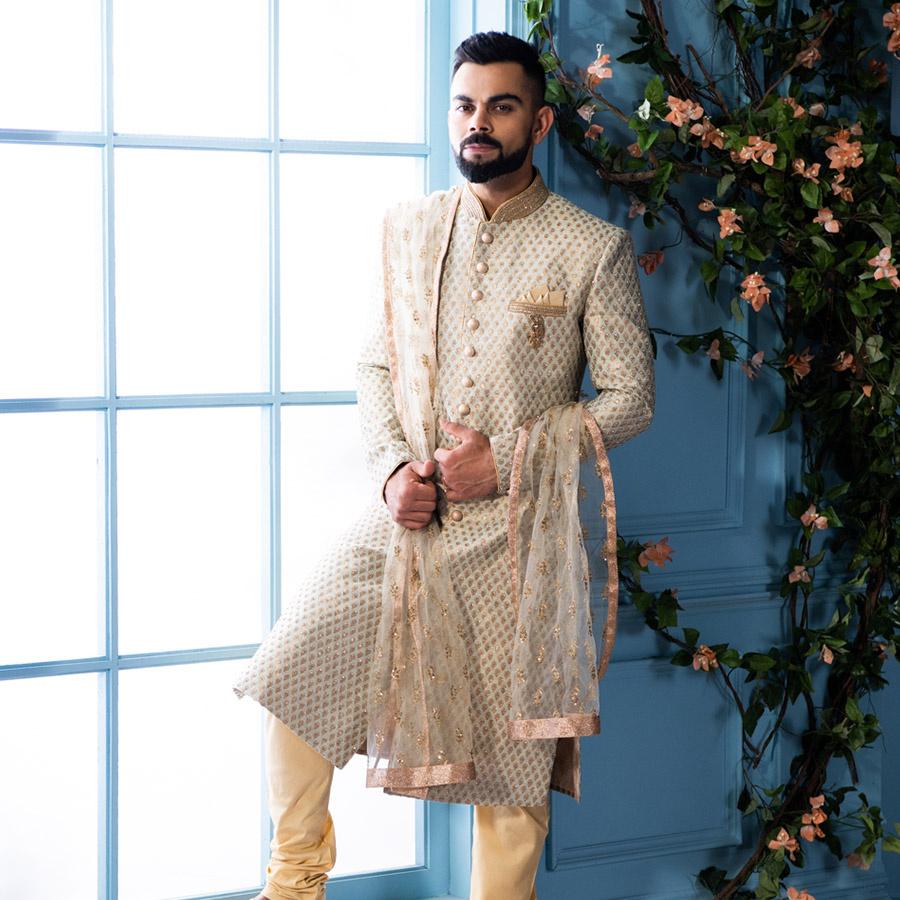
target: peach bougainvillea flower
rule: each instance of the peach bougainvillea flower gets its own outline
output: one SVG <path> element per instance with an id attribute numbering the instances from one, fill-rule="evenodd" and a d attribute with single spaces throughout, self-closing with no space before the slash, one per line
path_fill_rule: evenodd
<path id="1" fill-rule="evenodd" d="M 755 311 L 759 312 L 764 304 L 768 302 L 771 291 L 765 284 L 763 276 L 757 271 L 746 276 L 741 283 L 742 290 L 741 297 L 749 302 Z"/>
<path id="2" fill-rule="evenodd" d="M 795 565 L 792 571 L 788 576 L 788 580 L 790 583 L 801 582 L 809 583 L 811 579 L 808 570 L 802 565 Z"/>
<path id="3" fill-rule="evenodd" d="M 808 68 L 812 68 L 821 58 L 821 54 L 816 44 L 810 43 L 796 55 L 795 62 Z"/>
<path id="4" fill-rule="evenodd" d="M 839 221 L 833 217 L 832 211 L 828 208 L 819 208 L 817 216 L 812 219 L 813 223 L 821 223 L 827 232 L 831 233 L 835 233 L 839 232 L 841 225 Z"/>
<path id="5" fill-rule="evenodd" d="M 747 361 L 742 361 L 740 367 L 751 381 L 756 378 L 761 367 L 764 356 L 764 351 L 758 351 Z"/>
<path id="6" fill-rule="evenodd" d="M 602 53 L 603 43 L 596 44 L 597 57 L 593 63 L 587 67 L 588 80 L 591 87 L 604 79 L 612 77 L 613 73 L 609 67 L 610 55 Z"/>
<path id="7" fill-rule="evenodd" d="M 794 853 L 799 847 L 797 839 L 793 837 L 782 827 L 780 827 L 776 837 L 768 842 L 768 848 L 774 850 L 782 848 L 788 851 L 788 854 L 792 862 L 795 858 Z"/>
<path id="8" fill-rule="evenodd" d="M 820 170 L 821 164 L 817 162 L 812 164 L 807 168 L 805 160 L 798 158 L 792 161 L 793 174 L 797 174 L 816 183 L 819 183 L 818 175 Z"/>
<path id="9" fill-rule="evenodd" d="M 802 837 L 811 843 L 816 837 L 823 838 L 825 834 L 819 826 L 828 818 L 827 813 L 821 808 L 824 803 L 824 794 L 820 794 L 814 797 L 810 797 L 810 801 L 811 812 L 803 814 L 802 819 L 804 824 L 800 831 Z"/>
<path id="10" fill-rule="evenodd" d="M 577 114 L 587 122 L 590 122 L 593 117 L 595 111 L 595 107 L 592 104 L 588 103 L 581 106 L 577 109 Z"/>
<path id="11" fill-rule="evenodd" d="M 694 670 L 703 670 L 708 672 L 712 668 L 718 668 L 719 665 L 717 660 L 715 651 L 706 645 L 702 643 L 693 655 L 692 666 Z"/>
<path id="12" fill-rule="evenodd" d="M 862 392 L 866 397 L 870 397 L 872 393 L 873 388 L 872 384 L 866 383 L 868 384 L 863 384 L 861 388 Z"/>
<path id="13" fill-rule="evenodd" d="M 840 351 L 835 361 L 831 366 L 836 372 L 844 371 L 853 365 L 854 358 L 853 354 L 847 351 Z"/>
<path id="14" fill-rule="evenodd" d="M 720 149 L 724 149 L 724 142 L 726 135 L 719 129 L 705 116 L 702 122 L 698 122 L 691 126 L 689 130 L 691 134 L 700 137 L 702 148 L 707 148 L 711 144 Z"/>
<path id="15" fill-rule="evenodd" d="M 777 144 L 764 140 L 758 135 L 751 135 L 748 139 L 748 145 L 742 151 L 750 151 L 754 160 L 759 161 L 771 167 L 774 163 L 774 152 L 777 151 Z"/>
<path id="16" fill-rule="evenodd" d="M 642 151 L 638 143 L 635 142 L 628 145 L 626 149 L 631 156 L 639 159 L 642 155 Z"/>
<path id="17" fill-rule="evenodd" d="M 815 900 L 814 896 L 803 890 L 799 890 L 793 887 L 787 887 L 787 896 L 788 900 Z"/>
<path id="18" fill-rule="evenodd" d="M 830 160 L 829 168 L 842 171 L 846 168 L 855 168 L 863 164 L 862 147 L 861 142 L 847 140 L 850 134 L 849 130 L 844 129 L 831 136 L 825 138 L 826 142 L 834 144 L 826 150 L 825 154 Z"/>
<path id="19" fill-rule="evenodd" d="M 848 867 L 857 867 L 866 870 L 870 868 L 870 865 L 863 860 L 862 856 L 854 851 L 846 856 Z"/>
<path id="20" fill-rule="evenodd" d="M 875 268 L 874 279 L 879 280 L 886 277 L 890 278 L 897 275 L 897 271 L 893 264 L 892 255 L 892 247 L 884 246 L 875 257 L 871 258 L 867 261 L 869 265 Z"/>
<path id="21" fill-rule="evenodd" d="M 811 504 L 805 512 L 801 515 L 800 520 L 805 527 L 811 525 L 820 530 L 827 528 L 828 524 L 827 517 L 818 513 L 815 504 Z"/>
<path id="22" fill-rule="evenodd" d="M 720 227 L 720 238 L 724 238 L 738 232 L 742 232 L 742 228 L 736 223 L 742 220 L 742 216 L 736 213 L 732 207 L 720 210 L 717 220 Z"/>
<path id="23" fill-rule="evenodd" d="M 826 645 L 824 643 L 821 647 L 819 654 L 819 658 L 826 664 L 830 665 L 833 661 L 834 657 L 833 651 Z"/>
<path id="24" fill-rule="evenodd" d="M 604 127 L 598 124 L 591 124 L 584 134 L 584 138 L 592 140 L 596 140 L 599 135 L 604 132 Z"/>
<path id="25" fill-rule="evenodd" d="M 824 117 L 826 112 L 826 107 L 824 103 L 820 102 L 815 103 L 811 104 L 808 110 L 810 115 L 818 117 Z"/>
<path id="26" fill-rule="evenodd" d="M 712 359 L 717 360 L 721 358 L 719 347 L 719 339 L 715 337 L 711 342 L 709 347 L 706 352 L 706 355 Z"/>
<path id="27" fill-rule="evenodd" d="M 668 544 L 668 537 L 666 536 L 656 543 L 648 541 L 643 543 L 644 550 L 642 550 L 638 557 L 638 563 L 642 566 L 648 566 L 650 562 L 655 562 L 661 569 L 667 561 L 671 561 L 671 555 L 674 551 Z"/>
<path id="28" fill-rule="evenodd" d="M 631 202 L 628 213 L 628 218 L 632 219 L 639 215 L 641 215 L 646 212 L 646 207 L 645 203 L 635 196 L 631 196 Z"/>
<path id="29" fill-rule="evenodd" d="M 652 250 L 638 256 L 638 264 L 642 267 L 646 274 L 650 275 L 661 265 L 664 260 L 664 253 L 660 250 Z"/>
<path id="30" fill-rule="evenodd" d="M 873 59 L 870 59 L 868 64 L 870 71 L 877 79 L 877 83 L 882 84 L 887 83 L 887 65 L 885 62 Z"/>
<path id="31" fill-rule="evenodd" d="M 802 116 L 806 113 L 806 109 L 797 102 L 795 98 L 788 96 L 782 98 L 783 102 L 790 106 L 793 110 L 793 117 L 798 118 Z"/>
<path id="32" fill-rule="evenodd" d="M 809 346 L 800 354 L 790 353 L 786 361 L 786 367 L 794 369 L 794 374 L 795 382 L 808 375 L 811 369 L 810 362 L 813 358 L 813 354 L 808 354 Z"/>
<path id="33" fill-rule="evenodd" d="M 670 95 L 666 98 L 670 111 L 665 117 L 665 120 L 679 127 L 691 120 L 695 120 L 700 119 L 704 114 L 703 106 L 690 100 L 684 100 Z"/>
<path id="34" fill-rule="evenodd" d="M 896 30 L 900 29 L 900 3 L 894 3 L 891 7 L 890 11 L 883 15 L 883 26 L 891 30 Z"/>
<path id="35" fill-rule="evenodd" d="M 703 198 L 698 204 L 698 209 L 705 212 L 709 212 L 717 208 L 713 201 L 707 198 Z"/>

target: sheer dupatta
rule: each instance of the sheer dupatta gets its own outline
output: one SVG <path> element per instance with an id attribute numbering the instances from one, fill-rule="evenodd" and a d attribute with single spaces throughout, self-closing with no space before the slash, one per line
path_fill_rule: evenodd
<path id="1" fill-rule="evenodd" d="M 551 408 L 522 426 L 515 453 L 509 500 L 508 532 L 513 597 L 518 613 L 510 673 L 509 735 L 513 739 L 575 738 L 563 754 L 562 781 L 577 798 L 578 736 L 599 732 L 599 688 L 615 638 L 617 593 L 615 506 L 609 465 L 598 425 L 582 404 L 574 402 Z M 468 663 L 459 598 L 453 584 L 441 528 L 434 519 L 423 529 L 407 529 L 395 523 L 386 552 L 381 613 L 368 695 L 367 785 L 425 798 L 428 786 L 475 779 Z M 398 207 L 386 216 L 383 235 L 384 295 L 387 351 L 398 417 L 409 445 L 418 460 L 433 458 L 436 438 L 436 327 L 440 277 L 461 192 L 457 189 L 415 204 Z M 581 462 L 591 449 L 595 451 L 602 529 L 605 524 L 602 604 L 605 608 L 602 657 L 597 664 L 590 601 L 590 573 L 579 506 L 593 494 L 582 479 Z"/>

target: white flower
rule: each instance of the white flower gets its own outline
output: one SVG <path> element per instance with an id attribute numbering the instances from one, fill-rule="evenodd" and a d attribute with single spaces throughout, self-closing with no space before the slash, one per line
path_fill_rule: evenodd
<path id="1" fill-rule="evenodd" d="M 645 99 L 643 103 L 637 108 L 636 113 L 638 117 L 644 120 L 649 120 L 650 116 L 650 104 L 649 100 Z"/>

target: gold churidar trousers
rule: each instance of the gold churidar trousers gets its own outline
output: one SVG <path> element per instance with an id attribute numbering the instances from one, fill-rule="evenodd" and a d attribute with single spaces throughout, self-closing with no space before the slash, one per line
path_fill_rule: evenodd
<path id="1" fill-rule="evenodd" d="M 270 900 L 325 900 L 325 881 L 336 860 L 336 838 L 328 806 L 334 766 L 266 710 L 265 715 L 267 776 L 269 808 L 274 827 L 266 884 L 262 894 Z M 537 900 L 534 885 L 537 866 L 548 828 L 549 802 L 538 806 L 474 806 L 474 817 L 470 900 Z"/>

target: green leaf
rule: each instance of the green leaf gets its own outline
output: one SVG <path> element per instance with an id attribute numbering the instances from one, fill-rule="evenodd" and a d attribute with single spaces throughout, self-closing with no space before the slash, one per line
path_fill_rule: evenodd
<path id="1" fill-rule="evenodd" d="M 881 224 L 877 222 L 868 222 L 869 226 L 879 238 L 884 246 L 891 247 L 892 245 L 892 237 L 890 232 Z"/>
<path id="2" fill-rule="evenodd" d="M 552 104 L 564 104 L 568 102 L 568 95 L 563 85 L 555 78 L 547 79 L 545 95 L 545 102 Z"/>
<path id="3" fill-rule="evenodd" d="M 722 267 L 721 263 L 713 259 L 706 259 L 701 264 L 700 270 L 703 281 L 708 284 L 715 280 L 719 275 Z"/>
<path id="4" fill-rule="evenodd" d="M 863 721 L 863 714 L 860 709 L 857 702 L 853 697 L 849 697 L 846 702 L 845 707 L 845 712 L 850 720 L 858 723 Z"/>
<path id="5" fill-rule="evenodd" d="M 776 660 L 766 654 L 749 652 L 744 655 L 741 665 L 742 668 L 746 668 L 750 670 L 759 672 L 768 671 L 776 665 Z"/>
<path id="6" fill-rule="evenodd" d="M 792 421 L 792 412 L 785 410 L 779 411 L 779 413 L 777 418 L 768 432 L 770 434 L 781 431 L 789 427 Z"/>
<path id="7" fill-rule="evenodd" d="M 653 144 L 656 140 L 659 134 L 659 131 L 644 131 L 639 134 L 637 143 L 642 151 L 647 151 Z"/>
<path id="8" fill-rule="evenodd" d="M 740 658 L 739 652 L 733 648 L 728 648 L 716 654 L 720 665 L 727 665 L 733 668 L 739 664 Z"/>
<path id="9" fill-rule="evenodd" d="M 805 204 L 812 209 L 819 209 L 821 206 L 821 186 L 809 180 L 804 180 L 800 190 L 801 196 Z"/>
<path id="10" fill-rule="evenodd" d="M 696 645 L 699 635 L 698 629 L 683 627 L 684 638 L 687 643 L 692 646 Z"/>
<path id="11" fill-rule="evenodd" d="M 677 346 L 686 353 L 692 354 L 698 350 L 703 340 L 698 336 L 690 335 L 682 338 L 676 342 L 676 346 Z"/>
<path id="12" fill-rule="evenodd" d="M 692 665 L 694 655 L 687 650 L 682 648 L 677 651 L 673 656 L 670 661 L 671 664 L 679 666 L 687 666 Z"/>
<path id="13" fill-rule="evenodd" d="M 717 187 L 717 198 L 721 199 L 734 182 L 736 176 L 732 173 L 728 173 L 719 180 Z"/>
<path id="14" fill-rule="evenodd" d="M 651 105 L 660 105 L 664 102 L 665 96 L 665 91 L 662 80 L 659 76 L 655 76 L 646 84 L 644 98 L 649 101 Z"/>

